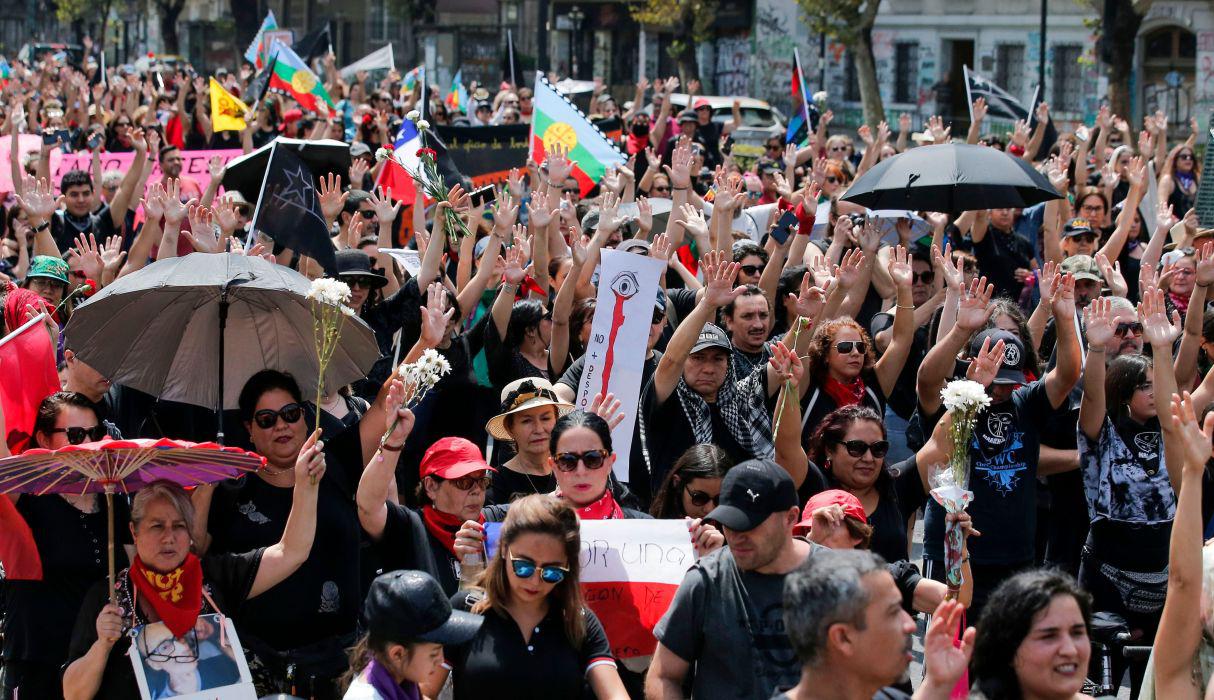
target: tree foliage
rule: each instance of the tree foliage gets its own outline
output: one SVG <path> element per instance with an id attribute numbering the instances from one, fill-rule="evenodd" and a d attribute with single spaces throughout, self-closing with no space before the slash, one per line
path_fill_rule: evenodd
<path id="1" fill-rule="evenodd" d="M 696 44 L 713 38 L 719 0 L 646 0 L 630 6 L 630 14 L 636 22 L 645 26 L 668 31 L 673 35 L 667 52 L 679 65 L 680 78 L 686 83 L 699 77 L 699 70 L 696 58 Z"/>
<path id="2" fill-rule="evenodd" d="M 884 119 L 884 111 L 877 80 L 871 40 L 872 31 L 879 10 L 880 0 L 797 0 L 811 29 L 844 44 L 855 60 L 865 122 L 873 126 Z"/>

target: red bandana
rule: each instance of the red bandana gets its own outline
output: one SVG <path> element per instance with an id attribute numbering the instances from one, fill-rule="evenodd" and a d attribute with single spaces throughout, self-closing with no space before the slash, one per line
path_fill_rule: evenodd
<path id="1" fill-rule="evenodd" d="M 200 560 L 191 552 L 180 567 L 166 574 L 161 574 L 146 568 L 137 556 L 130 568 L 129 576 L 138 593 L 145 596 L 161 620 L 175 637 L 180 638 L 194 627 L 201 610 L 202 592 L 202 574 Z"/>
<path id="2" fill-rule="evenodd" d="M 447 549 L 455 557 L 454 544 L 456 534 L 466 521 L 458 516 L 440 512 L 430 505 L 425 505 L 422 510 L 423 518 L 427 531 Z M 484 523 L 483 515 L 478 515 L 478 523 Z"/>
<path id="3" fill-rule="evenodd" d="M 836 402 L 836 408 L 860 404 L 865 393 L 865 384 L 860 377 L 848 384 L 843 383 L 827 376 L 823 389 Z"/>
<path id="4" fill-rule="evenodd" d="M 578 516 L 585 520 L 623 519 L 625 517 L 621 508 L 615 501 L 611 491 L 608 487 L 601 498 L 594 502 L 582 507 L 575 507 Z"/>

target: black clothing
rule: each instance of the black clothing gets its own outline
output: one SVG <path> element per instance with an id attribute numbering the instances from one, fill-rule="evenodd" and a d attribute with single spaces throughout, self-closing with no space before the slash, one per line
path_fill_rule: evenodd
<path id="1" fill-rule="evenodd" d="M 1019 298 L 1024 285 L 1016 280 L 1014 274 L 1016 269 L 1030 269 L 1034 254 L 1033 245 L 1028 240 L 1013 232 L 1004 232 L 991 226 L 982 240 L 974 243 L 974 254 L 978 261 L 980 271 L 995 287 L 995 296 L 1005 296 L 1015 300 Z"/>
<path id="2" fill-rule="evenodd" d="M 108 204 L 78 219 L 65 210 L 57 210 L 52 216 L 50 222 L 50 231 L 58 248 L 62 251 L 70 250 L 73 246 L 78 235 L 91 233 L 95 235 L 100 244 L 116 233 Z"/>
<path id="3" fill-rule="evenodd" d="M 554 492 L 556 488 L 556 480 L 552 474 L 540 475 L 524 474 L 504 466 L 500 466 L 495 473 L 490 474 L 492 480 L 486 495 L 485 505 L 507 504 L 523 496 L 534 494 L 549 494 Z"/>
<path id="4" fill-rule="evenodd" d="M 878 505 L 872 513 L 866 513 L 868 524 L 874 528 L 869 550 L 881 555 L 888 563 L 909 559 L 907 521 L 927 500 L 922 482 L 914 457 L 899 463 L 887 466 L 878 477 L 875 486 L 879 494 Z M 838 483 L 829 469 L 822 469 L 811 462 L 808 466 L 813 476 L 808 477 L 799 494 L 802 503 L 820 491 L 828 489 L 846 489 Z M 826 483 L 826 488 L 813 491 L 806 490 L 805 485 L 822 482 Z"/>
<path id="5" fill-rule="evenodd" d="M 808 445 L 822 420 L 829 414 L 838 408 L 836 402 L 822 387 L 820 383 L 815 382 L 801 400 L 802 418 L 802 443 Z M 875 374 L 872 369 L 863 369 L 860 376 L 865 385 L 865 391 L 859 404 L 873 409 L 878 415 L 883 417 L 887 399 Z"/>

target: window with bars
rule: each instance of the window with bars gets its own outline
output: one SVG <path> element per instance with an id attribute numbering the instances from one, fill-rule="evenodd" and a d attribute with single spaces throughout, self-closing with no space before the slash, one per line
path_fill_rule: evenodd
<path id="1" fill-rule="evenodd" d="M 919 42 L 900 42 L 895 44 L 894 83 L 894 101 L 898 103 L 913 103 L 917 101 L 917 88 L 919 77 Z"/>
<path id="2" fill-rule="evenodd" d="M 1023 44 L 999 44 L 996 49 L 995 83 L 1017 99 L 1023 99 L 1024 79 L 1024 62 L 1025 48 Z"/>
<path id="3" fill-rule="evenodd" d="M 1082 71 L 1079 62 L 1083 48 L 1079 45 L 1054 45 L 1053 50 L 1053 78 L 1051 108 L 1063 112 L 1079 112 L 1082 108 L 1082 94 L 1083 90 Z"/>

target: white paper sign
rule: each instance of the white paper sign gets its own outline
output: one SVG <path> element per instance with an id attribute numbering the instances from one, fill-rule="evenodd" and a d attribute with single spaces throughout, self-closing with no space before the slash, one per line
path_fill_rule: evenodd
<path id="1" fill-rule="evenodd" d="M 142 700 L 160 700 L 164 698 L 180 698 L 184 700 L 256 700 L 257 696 L 244 655 L 231 620 L 215 614 L 199 616 L 195 628 L 180 638 L 175 638 L 162 621 L 135 628 L 129 653 Z"/>
<path id="2" fill-rule="evenodd" d="M 421 265 L 421 256 L 419 251 L 408 249 L 380 248 L 379 252 L 388 254 L 401 265 L 411 277 L 416 277 L 420 271 Z"/>
<path id="3" fill-rule="evenodd" d="M 603 249 L 597 300 L 581 380 L 574 403 L 579 409 L 587 410 L 596 394 L 611 392 L 621 403 L 621 409 L 627 417 L 612 431 L 612 442 L 617 456 L 613 470 L 617 479 L 627 482 L 629 472 L 628 465 L 637 413 L 643 366 L 657 297 L 660 290 L 659 279 L 665 270 L 665 262 L 636 254 Z"/>

